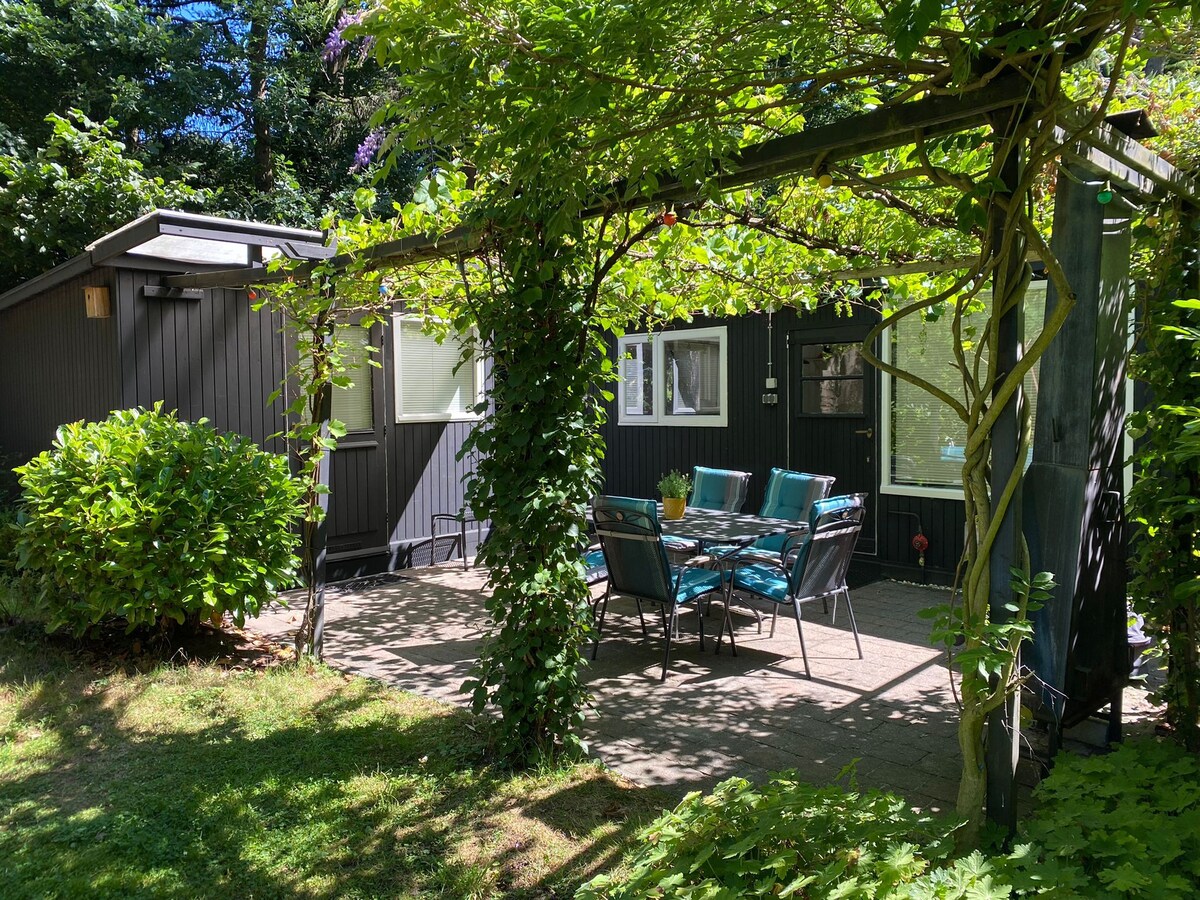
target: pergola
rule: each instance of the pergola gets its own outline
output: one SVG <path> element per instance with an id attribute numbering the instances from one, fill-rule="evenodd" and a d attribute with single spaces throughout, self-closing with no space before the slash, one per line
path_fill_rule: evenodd
<path id="1" fill-rule="evenodd" d="M 1028 536 L 1034 571 L 1053 570 L 1059 583 L 1055 599 L 1040 612 L 1029 658 L 1040 682 L 1053 731 L 1112 702 L 1114 726 L 1119 725 L 1119 690 L 1126 676 L 1124 539 L 1120 529 L 1124 362 L 1128 345 L 1129 200 L 1135 203 L 1176 195 L 1194 210 L 1200 203 L 1200 185 L 1111 124 L 1056 130 L 1061 168 L 1051 245 L 1064 266 L 1078 306 L 1042 361 L 1041 387 L 1032 463 L 1026 478 L 1036 489 L 1009 505 L 992 558 L 989 602 L 992 616 L 1005 619 L 1010 598 L 1009 575 L 1023 527 Z M 1014 75 L 998 78 L 971 94 L 934 96 L 845 118 L 832 124 L 746 147 L 732 159 L 710 165 L 711 183 L 729 189 L 783 177 L 813 174 L 818 168 L 988 124 L 1016 114 L 1028 97 L 1029 83 Z M 1019 698 L 990 718 L 987 748 L 989 818 L 1007 824 L 1015 824 L 1014 791 L 1019 733 Z M 364 254 L 377 266 L 402 267 L 437 258 L 452 258 L 478 250 L 479 237 L 462 228 L 434 237 L 420 235 L 378 245 Z M 695 200 L 701 185 L 666 174 L 655 191 L 629 198 L 622 182 L 597 192 L 583 215 Z M 173 290 L 267 284 L 284 276 L 257 263 L 232 269 L 168 276 L 163 282 Z M 991 483 L 993 496 L 1018 463 L 1018 396 L 1010 399 L 993 431 Z M 965 267 L 970 260 L 932 260 L 837 273 L 846 280 Z M 1023 316 L 1018 308 L 999 322 L 1000 365 L 1007 372 L 1021 355 Z M 319 649 L 322 630 L 324 535 L 320 532 L 313 551 L 318 598 L 314 635 Z M 1109 185 L 1122 199 L 1104 206 L 1095 197 L 1099 186 Z M 1004 175 L 1012 186 L 1019 159 L 1007 160 Z M 1025 266 L 1024 252 L 1008 266 Z M 1058 301 L 1051 289 L 1047 308 Z"/>

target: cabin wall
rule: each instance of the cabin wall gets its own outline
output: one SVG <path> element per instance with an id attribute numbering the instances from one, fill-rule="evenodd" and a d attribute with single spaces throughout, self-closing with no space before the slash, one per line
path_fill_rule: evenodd
<path id="1" fill-rule="evenodd" d="M 99 269 L 67 281 L 43 293 L 0 312 L 0 454 L 22 463 L 51 445 L 58 426 L 68 422 L 100 419 L 121 405 L 117 358 L 117 320 L 115 312 L 108 318 L 87 319 L 83 287 L 107 285 L 115 306 L 113 270 Z"/>
<path id="2" fill-rule="evenodd" d="M 268 406 L 267 397 L 278 387 L 284 367 L 284 345 L 278 315 L 253 310 L 244 290 L 212 289 L 200 300 L 145 298 L 142 288 L 161 284 L 163 272 L 123 269 L 117 273 L 120 314 L 119 359 L 122 406 L 151 406 L 160 400 L 168 410 L 177 410 L 181 419 L 193 421 L 206 417 L 217 429 L 245 435 L 275 453 L 285 450 L 282 440 L 269 437 L 285 428 L 284 401 L 281 397 Z"/>
<path id="3" fill-rule="evenodd" d="M 188 419 L 208 418 L 217 428 L 244 434 L 275 452 L 284 452 L 284 441 L 269 437 L 285 428 L 286 397 L 267 405 L 267 397 L 278 387 L 293 349 L 281 331 L 281 318 L 265 309 L 255 313 L 244 290 L 212 289 L 200 300 L 146 299 L 141 288 L 160 283 L 162 273 L 125 269 L 119 273 L 122 323 L 119 345 L 122 405 L 149 405 L 160 400 Z M 395 422 L 393 345 L 387 332 L 380 333 L 382 370 L 373 370 L 377 395 L 375 435 L 348 435 L 334 454 L 331 476 L 332 492 L 329 512 L 331 576 L 346 577 L 426 562 L 434 557 L 428 544 L 431 514 L 457 512 L 463 505 L 463 478 L 472 465 L 454 458 L 470 430 L 470 423 L 450 422 L 399 424 Z M 479 542 L 479 528 L 468 529 L 468 551 Z M 438 542 L 444 559 L 447 542 Z"/>
<path id="4" fill-rule="evenodd" d="M 727 428 L 618 425 L 615 400 L 607 406 L 608 420 L 602 430 L 608 452 L 603 467 L 606 493 L 640 497 L 657 497 L 656 481 L 671 468 L 689 472 L 695 464 L 751 472 L 747 511 L 757 511 L 772 466 L 812 471 L 806 460 L 836 452 L 846 452 L 846 448 L 816 446 L 817 432 L 800 419 L 789 441 L 788 412 L 798 407 L 798 398 L 789 396 L 788 335 L 801 342 L 806 332 L 830 333 L 851 323 L 831 307 L 803 315 L 787 309 L 773 315 L 769 331 L 765 314 L 719 319 L 698 318 L 680 328 L 697 328 L 724 325 L 728 330 L 728 424 Z M 963 547 L 964 507 L 962 500 L 903 496 L 880 493 L 878 476 L 867 503 L 874 504 L 875 553 L 856 553 L 854 571 L 860 579 L 892 577 L 949 584 Z M 778 405 L 762 404 L 769 349 L 778 388 Z M 929 542 L 923 569 L 911 544 L 918 522 Z M 879 444 L 880 414 L 876 401 L 874 455 L 881 460 Z M 823 441 L 845 441 L 834 429 L 826 429 Z M 872 371 L 867 374 L 878 384 L 879 373 Z M 615 357 L 616 340 L 610 343 Z"/>

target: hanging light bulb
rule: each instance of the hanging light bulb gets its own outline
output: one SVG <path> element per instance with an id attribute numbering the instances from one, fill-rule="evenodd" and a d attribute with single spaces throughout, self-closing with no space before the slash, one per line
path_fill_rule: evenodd
<path id="1" fill-rule="evenodd" d="M 1106 205 L 1114 199 L 1114 193 L 1111 186 L 1111 182 L 1106 180 L 1103 188 L 1097 193 L 1096 198 L 1097 202 L 1102 205 Z"/>
<path id="2" fill-rule="evenodd" d="M 833 176 L 826 168 L 822 167 L 818 172 L 816 180 L 819 186 L 824 189 L 829 189 L 833 184 Z"/>

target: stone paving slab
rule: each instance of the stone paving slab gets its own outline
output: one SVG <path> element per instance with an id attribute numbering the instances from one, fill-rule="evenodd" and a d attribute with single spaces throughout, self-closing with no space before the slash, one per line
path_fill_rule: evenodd
<path id="1" fill-rule="evenodd" d="M 643 638 L 633 604 L 618 598 L 611 602 L 597 659 L 585 675 L 596 702 L 583 734 L 593 755 L 632 780 L 677 794 L 707 788 L 736 774 L 757 780 L 779 770 L 794 769 L 807 781 L 830 784 L 854 760 L 859 785 L 893 789 L 915 804 L 936 810 L 952 809 L 960 762 L 955 733 L 957 717 L 942 654 L 928 644 L 929 625 L 917 611 L 946 601 L 944 589 L 881 581 L 851 591 L 865 658 L 859 661 L 844 610 L 833 625 L 817 603 L 805 605 L 804 633 L 813 678 L 805 679 L 794 620 L 780 615 L 773 638 L 767 616 L 760 633 L 752 615 L 735 610 L 738 655 L 731 655 L 727 640 L 718 655 L 712 639 L 720 622 L 719 606 L 705 620 L 705 649 L 699 649 L 696 612 L 683 614 L 666 682 L 659 682 L 663 643 L 658 617 L 646 615 L 651 637 Z M 455 564 L 403 571 L 401 581 L 339 589 L 327 598 L 325 656 L 331 665 L 447 702 L 467 705 L 467 697 L 459 691 L 475 658 L 486 624 L 483 596 L 485 573 Z M 249 627 L 280 641 L 291 641 L 300 613 L 274 605 Z M 1145 703 L 1126 694 L 1127 711 Z"/>

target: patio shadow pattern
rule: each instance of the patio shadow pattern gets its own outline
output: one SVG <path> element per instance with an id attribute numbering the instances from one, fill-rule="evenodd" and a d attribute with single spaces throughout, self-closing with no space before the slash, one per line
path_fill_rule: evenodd
<path id="1" fill-rule="evenodd" d="M 583 734 L 593 755 L 635 781 L 682 795 L 739 774 L 757 781 L 779 770 L 792 769 L 813 783 L 831 783 L 854 761 L 859 785 L 894 789 L 913 804 L 944 810 L 952 808 L 960 765 L 955 736 L 956 715 L 940 653 L 927 642 L 929 623 L 916 617 L 918 610 L 943 601 L 942 590 L 883 581 L 852 591 L 866 660 L 859 660 L 843 616 L 833 628 L 817 608 L 804 622 L 813 679 L 806 679 L 793 633 L 781 627 L 774 638 L 758 633 L 752 617 L 735 612 L 739 656 L 700 650 L 694 638 L 696 610 L 681 615 L 680 636 L 666 683 L 660 683 L 661 641 L 643 639 L 633 603 L 614 597 L 606 623 L 606 637 L 585 675 L 595 701 Z M 481 594 L 487 574 L 450 565 L 404 571 L 398 580 L 336 590 L 327 599 L 326 659 L 331 665 L 462 706 L 469 700 L 459 689 L 475 659 L 486 622 Z M 299 612 L 274 606 L 250 626 L 261 633 L 287 641 L 299 621 Z M 717 609 L 708 627 L 715 631 Z"/>

